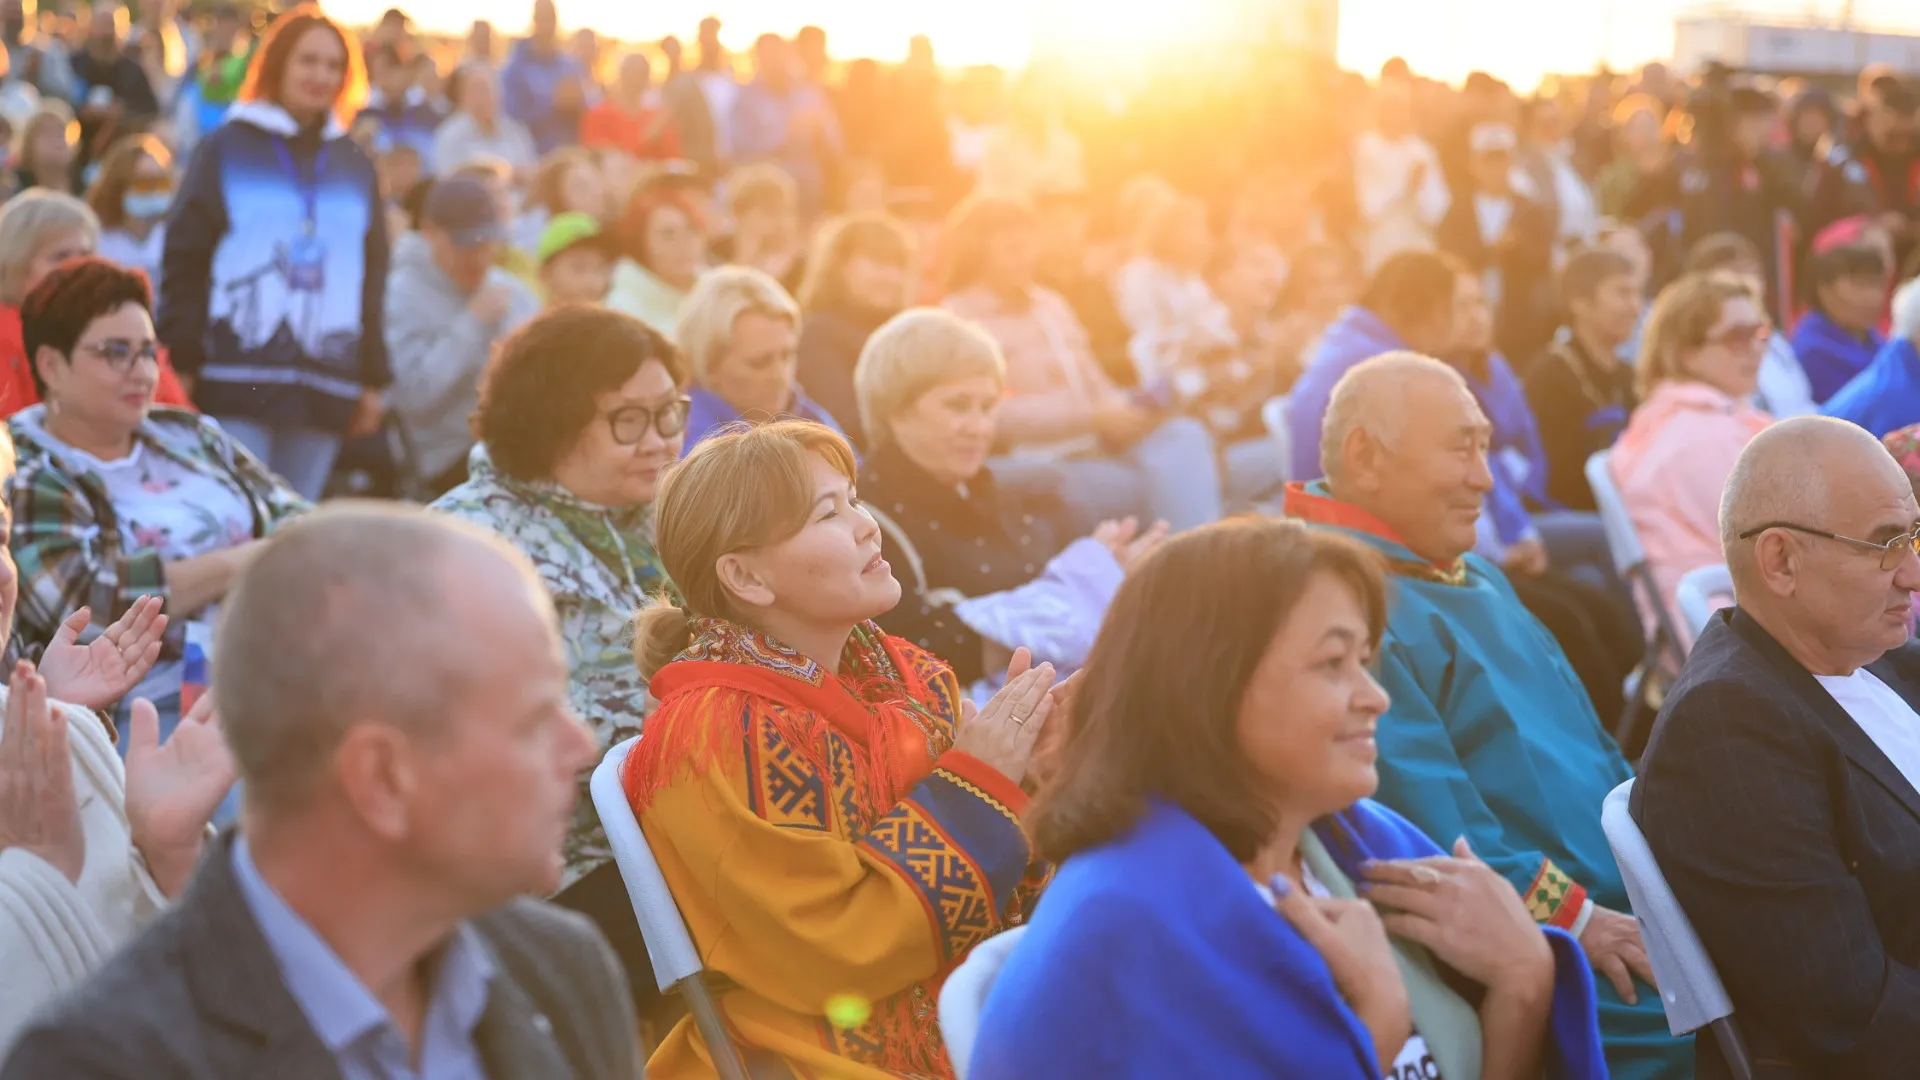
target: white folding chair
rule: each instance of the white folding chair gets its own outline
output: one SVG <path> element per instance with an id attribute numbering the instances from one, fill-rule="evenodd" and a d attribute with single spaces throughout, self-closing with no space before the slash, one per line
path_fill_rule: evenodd
<path id="1" fill-rule="evenodd" d="M 1643 692 L 1653 673 L 1661 668 L 1663 658 L 1670 655 L 1677 663 L 1685 660 L 1672 615 L 1647 562 L 1643 546 L 1609 470 L 1611 450 L 1603 450 L 1591 456 L 1583 468 L 1593 494 L 1618 577 L 1627 585 L 1631 594 L 1655 614 L 1655 626 L 1646 643 L 1637 679 L 1630 680 L 1626 706 L 1615 728 L 1615 736 L 1623 746 L 1631 744 L 1636 733 L 1631 729 Z"/>
<path id="2" fill-rule="evenodd" d="M 750 1075 L 727 1030 L 716 1001 L 702 979 L 704 966 L 671 892 L 645 838 L 621 784 L 621 770 L 639 736 L 614 745 L 590 778 L 590 793 L 634 909 L 660 990 L 667 994 L 677 989 L 687 1004 L 722 1080 L 751 1080 Z"/>
<path id="3" fill-rule="evenodd" d="M 1682 577 L 1676 588 L 1676 599 L 1682 616 L 1695 638 L 1704 631 L 1718 607 L 1718 599 L 1732 594 L 1732 583 L 1729 569 L 1723 563 L 1691 570 Z"/>
<path id="4" fill-rule="evenodd" d="M 990 992 L 1006 960 L 1027 928 L 1020 925 L 978 943 L 958 968 L 951 973 L 942 990 L 938 1003 L 941 1031 L 957 1080 L 968 1080 L 971 1053 L 977 1039 L 980 1016 Z"/>
<path id="5" fill-rule="evenodd" d="M 1668 885 L 1644 837 L 1628 810 L 1634 780 L 1629 780 L 1611 791 L 1602 804 L 1602 823 L 1640 928 L 1646 952 L 1658 983 L 1670 1031 L 1677 1036 L 1710 1029 L 1735 1080 L 1752 1080 L 1752 1063 L 1733 1017 L 1734 1009 L 1715 968 L 1681 906 Z"/>

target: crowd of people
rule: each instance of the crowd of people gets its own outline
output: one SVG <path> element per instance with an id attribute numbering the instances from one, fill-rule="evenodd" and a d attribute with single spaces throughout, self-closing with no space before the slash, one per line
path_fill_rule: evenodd
<path id="1" fill-rule="evenodd" d="M 1298 57 L 1157 79 L 1131 101 L 1090 106 L 1056 68 L 943 70 L 923 37 L 898 66 L 835 58 L 815 26 L 731 56 L 710 17 L 693 44 L 609 42 L 535 0 L 525 38 L 432 39 L 396 8 L 359 36 L 307 3 L 268 18 L 242 5 L 42 8 L 9 0 L 0 112 L 12 148 L 0 218 L 0 381 L 7 519 L 0 602 L 9 668 L 0 767 L 0 1077 L 637 1076 L 708 1078 L 736 1051 L 756 1075 L 1063 1077 L 1724 1077 L 1717 1037 L 1673 1033 L 1600 809 L 1619 785 L 1726 983 L 1752 1051 L 1791 1076 L 1899 1077 L 1920 1050 L 1920 665 L 1910 648 L 1920 561 L 1920 82 L 1874 66 L 1847 89 L 1710 70 L 1687 82 L 1658 64 L 1517 93 L 1484 73 L 1453 89 L 1391 62 L 1371 81 Z M 636 737 L 619 780 L 718 995 L 730 1050 L 661 992 L 587 773 Z M 948 975 L 1016 931 L 966 1063 L 949 1060 L 937 1003 Z M 1733 605 L 1702 624 L 1684 616 L 1688 580 L 1723 567 Z"/>

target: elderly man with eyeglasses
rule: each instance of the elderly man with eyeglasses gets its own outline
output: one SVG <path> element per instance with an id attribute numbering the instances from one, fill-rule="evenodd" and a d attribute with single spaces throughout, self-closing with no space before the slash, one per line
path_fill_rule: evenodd
<path id="1" fill-rule="evenodd" d="M 1920 589 L 1920 509 L 1903 468 L 1869 432 L 1843 420 L 1806 416 L 1778 423 L 1755 438 L 1738 460 L 1721 501 L 1720 529 L 1737 605 L 1714 616 L 1665 700 L 1630 808 L 1726 984 L 1751 1057 L 1779 1065 L 1778 1077 L 1891 1077 L 1912 1075 L 1920 1054 L 1920 682 L 1920 647 L 1909 642 L 1912 595 Z M 1696 1043 L 1702 1080 L 1728 1076 L 1722 1049 L 1712 1037 Z"/>

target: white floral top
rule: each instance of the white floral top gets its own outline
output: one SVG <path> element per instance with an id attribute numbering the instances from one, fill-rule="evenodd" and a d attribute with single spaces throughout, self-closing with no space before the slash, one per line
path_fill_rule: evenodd
<path id="1" fill-rule="evenodd" d="M 136 441 L 131 455 L 116 461 L 106 461 L 47 436 L 62 453 L 83 464 L 102 481 L 118 515 L 124 547 L 128 550 L 155 550 L 167 563 L 242 545 L 253 538 L 253 513 L 251 503 L 229 483 L 166 455 L 147 452 L 146 444 Z"/>

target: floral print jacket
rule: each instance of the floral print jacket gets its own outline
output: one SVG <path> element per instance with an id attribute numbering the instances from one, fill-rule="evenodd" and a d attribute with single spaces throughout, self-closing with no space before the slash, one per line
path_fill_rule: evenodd
<path id="1" fill-rule="evenodd" d="M 469 478 L 430 506 L 498 533 L 531 559 L 556 606 L 571 672 L 570 696 L 573 707 L 594 730 L 603 750 L 638 733 L 652 702 L 632 654 L 633 616 L 667 580 L 654 548 L 650 507 L 610 508 L 586 503 L 551 481 L 521 481 L 499 473 L 483 445 L 474 447 L 469 460 Z M 586 789 L 585 774 L 567 847 L 566 884 L 612 858 Z"/>

